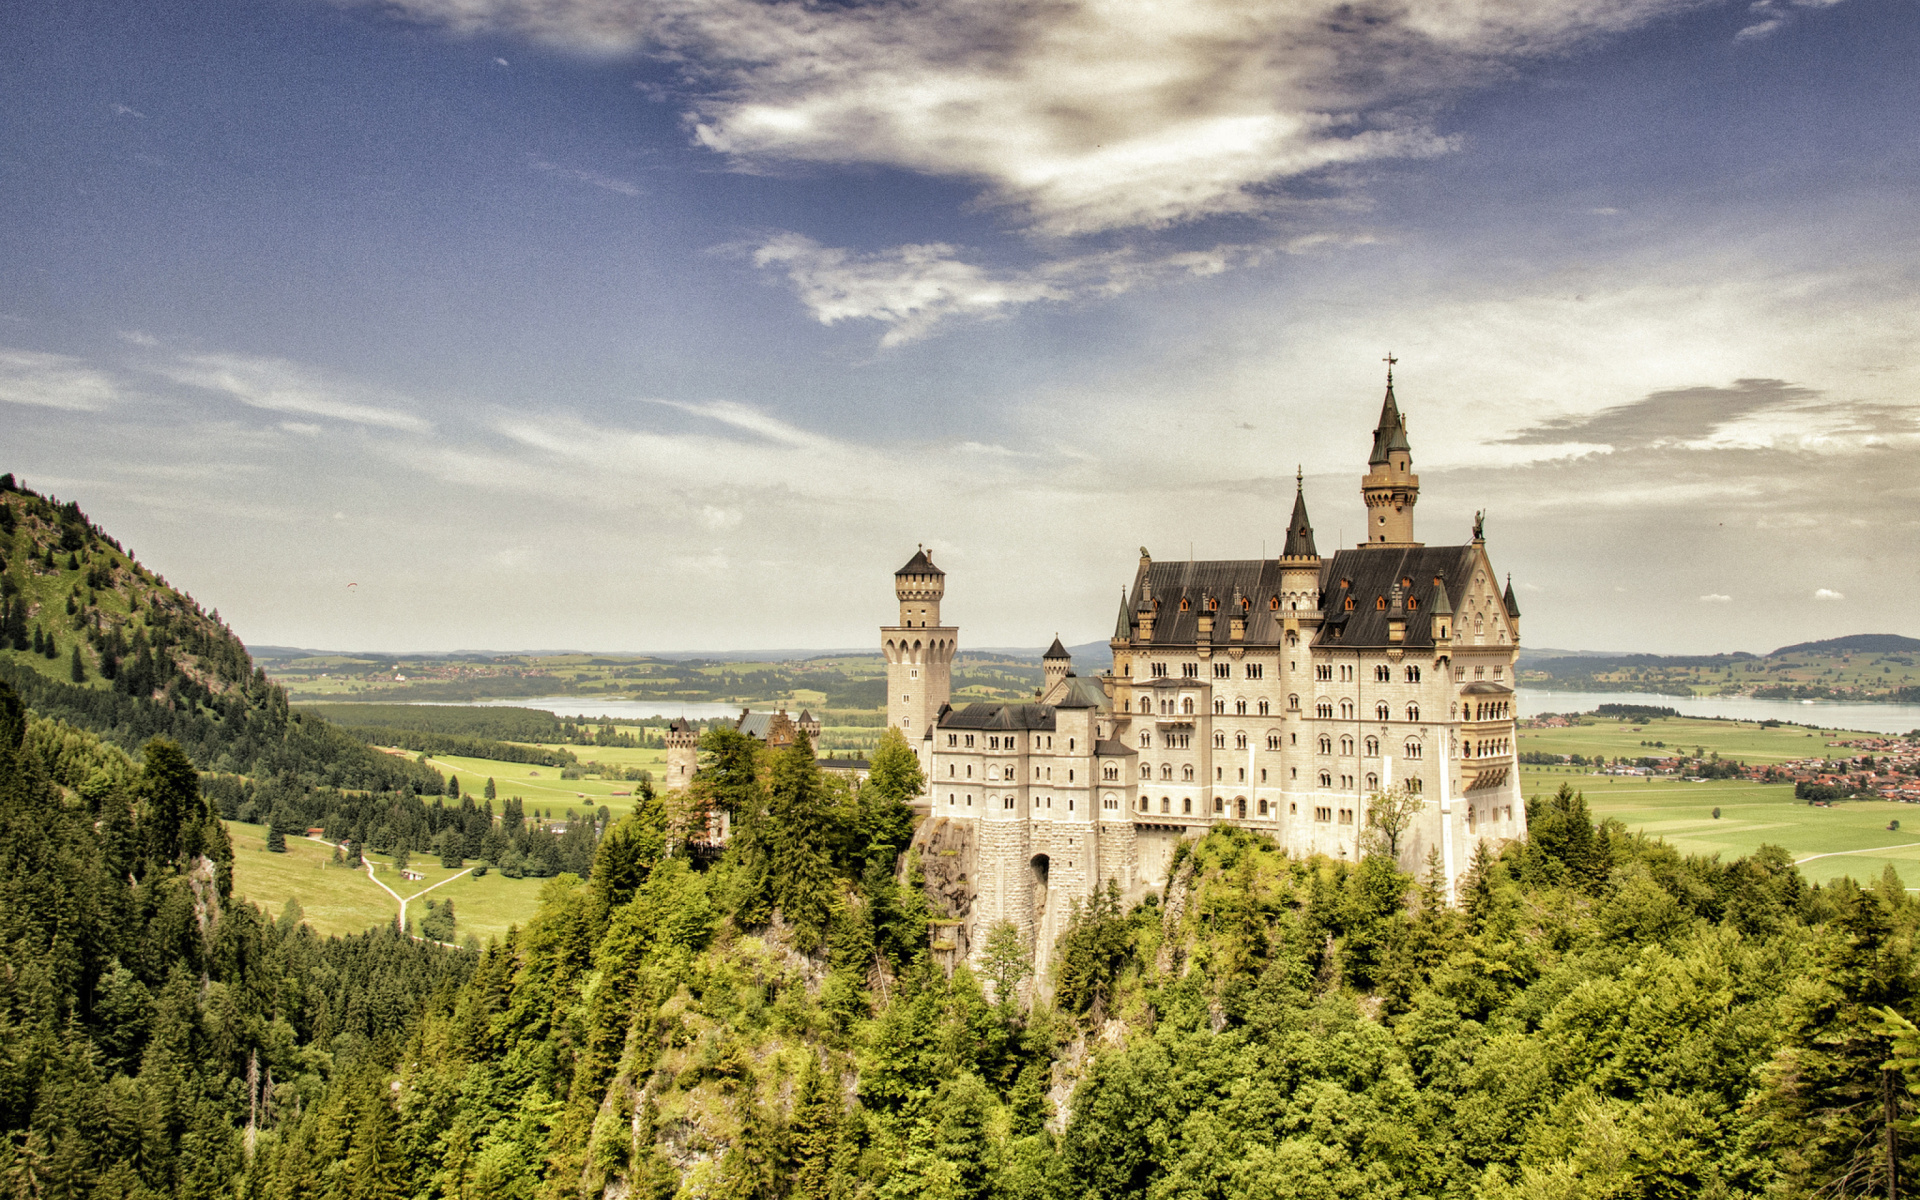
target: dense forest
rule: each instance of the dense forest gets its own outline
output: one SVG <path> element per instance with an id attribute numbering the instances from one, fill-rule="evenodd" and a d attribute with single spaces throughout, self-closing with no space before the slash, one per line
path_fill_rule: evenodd
<path id="1" fill-rule="evenodd" d="M 555 875 L 529 925 L 474 953 L 439 949 L 392 931 L 327 941 L 228 898 L 226 837 L 184 754 L 160 741 L 135 762 L 98 737 L 28 715 L 0 692 L 0 918 L 9 968 L 0 983 L 0 1184 L 19 1196 L 848 1198 L 1852 1196 L 1889 1195 L 1888 1164 L 1907 1172 L 1920 1068 L 1912 951 L 1920 907 L 1892 875 L 1873 887 L 1808 885 L 1778 850 L 1730 863 L 1690 857 L 1592 818 L 1570 789 L 1530 803 L 1531 840 L 1495 855 L 1481 849 L 1453 905 L 1435 871 L 1411 878 L 1378 854 L 1355 863 L 1290 858 L 1262 834 L 1224 827 L 1185 847 L 1160 897 L 1129 908 L 1111 893 L 1076 911 L 1045 980 L 1008 926 L 993 931 L 977 969 L 937 963 L 905 798 L 919 785 L 911 753 L 891 736 L 864 787 L 820 772 L 806 743 L 774 753 L 723 728 L 705 735 L 706 766 L 688 791 L 647 797 L 597 841 L 586 872 Z M 710 812 L 734 819 L 725 849 L 704 844 Z"/>

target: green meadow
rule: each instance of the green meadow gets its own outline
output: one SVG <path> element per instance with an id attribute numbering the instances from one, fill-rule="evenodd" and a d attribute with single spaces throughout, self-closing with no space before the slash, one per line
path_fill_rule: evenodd
<path id="1" fill-rule="evenodd" d="M 1857 732 L 1783 725 L 1766 728 L 1755 722 L 1682 717 L 1625 722 L 1587 717 L 1584 724 L 1565 728 L 1519 729 L 1516 749 L 1522 752 L 1640 757 L 1659 756 L 1675 749 L 1717 751 L 1722 757 L 1760 765 L 1810 757 L 1852 756 L 1854 751 L 1827 746 L 1827 742 L 1871 735 Z M 1658 704 L 1657 696 L 1648 702 Z"/>
<path id="2" fill-rule="evenodd" d="M 287 837 L 285 854 L 267 851 L 265 826 L 227 821 L 234 846 L 234 895 L 262 907 L 270 917 L 279 915 L 290 897 L 298 902 L 309 925 L 320 935 L 353 934 L 393 920 L 399 908 L 395 898 L 369 878 L 364 869 L 355 871 L 333 861 L 333 846 L 300 837 Z M 418 855 L 408 866 L 424 876 L 423 880 L 402 880 L 389 856 L 367 853 L 379 881 L 409 901 L 408 917 L 416 927 L 425 910 L 424 899 L 455 900 L 456 940 L 463 942 L 471 935 L 482 943 L 505 934 L 512 925 L 524 925 L 536 908 L 543 879 L 509 879 L 495 871 L 477 877 L 467 870 L 443 868 L 433 859 Z"/>

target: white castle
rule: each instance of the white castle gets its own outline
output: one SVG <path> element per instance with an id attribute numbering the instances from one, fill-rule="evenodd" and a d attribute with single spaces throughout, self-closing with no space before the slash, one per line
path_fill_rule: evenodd
<path id="1" fill-rule="evenodd" d="M 1469 868 L 1476 842 L 1498 845 L 1525 834 L 1525 816 L 1514 757 L 1513 686 L 1520 618 L 1510 581 L 1502 595 L 1478 521 L 1467 544 L 1429 548 L 1413 539 L 1419 485 L 1390 370 L 1363 491 L 1368 541 L 1323 558 L 1317 551 L 1300 480 L 1280 557 L 1271 560 L 1154 562 L 1144 548 L 1115 623 L 1110 674 L 1078 677 L 1057 637 L 1044 658 L 1044 687 L 1034 703 L 948 704 L 959 629 L 941 623 L 945 576 L 924 548 L 894 575 L 900 621 L 880 630 L 888 667 L 888 719 L 917 746 L 927 778 L 921 843 L 959 848 L 967 867 L 961 948 L 979 953 L 991 925 L 1006 919 L 1022 929 L 1042 971 L 1071 906 L 1113 880 L 1128 899 L 1164 884 L 1176 844 L 1223 822 L 1269 833 L 1292 854 L 1358 858 L 1371 798 L 1400 785 L 1423 802 L 1398 844 L 1401 866 L 1419 871 L 1437 846 L 1449 887 Z"/>

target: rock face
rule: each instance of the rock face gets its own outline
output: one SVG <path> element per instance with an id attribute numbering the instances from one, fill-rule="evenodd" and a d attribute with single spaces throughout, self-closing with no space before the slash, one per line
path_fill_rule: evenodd
<path id="1" fill-rule="evenodd" d="M 949 972 L 970 953 L 968 921 L 975 898 L 975 847 L 972 827 L 940 817 L 923 821 L 915 831 L 911 848 L 917 853 L 923 880 L 924 894 L 935 916 L 931 934 L 934 958 Z"/>

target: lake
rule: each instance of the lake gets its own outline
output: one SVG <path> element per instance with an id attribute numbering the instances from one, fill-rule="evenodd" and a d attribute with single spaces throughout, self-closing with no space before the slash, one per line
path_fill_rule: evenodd
<path id="1" fill-rule="evenodd" d="M 1670 696 L 1633 692 L 1569 692 L 1522 688 L 1517 691 L 1517 714 L 1524 717 L 1545 713 L 1588 712 L 1605 703 L 1671 707 L 1686 716 L 1758 721 L 1769 719 L 1825 728 L 1901 734 L 1920 728 L 1920 705 L 1866 702 L 1769 700 L 1746 697 L 1718 697 Z"/>
<path id="2" fill-rule="evenodd" d="M 570 696 L 551 696 L 547 697 L 486 699 L 462 702 L 424 702 L 429 704 L 470 707 L 519 707 L 548 711 L 561 718 L 609 718 L 634 720 L 651 717 L 684 717 L 696 720 L 738 717 L 744 705 L 730 703 L 658 700 L 635 700 Z"/>

